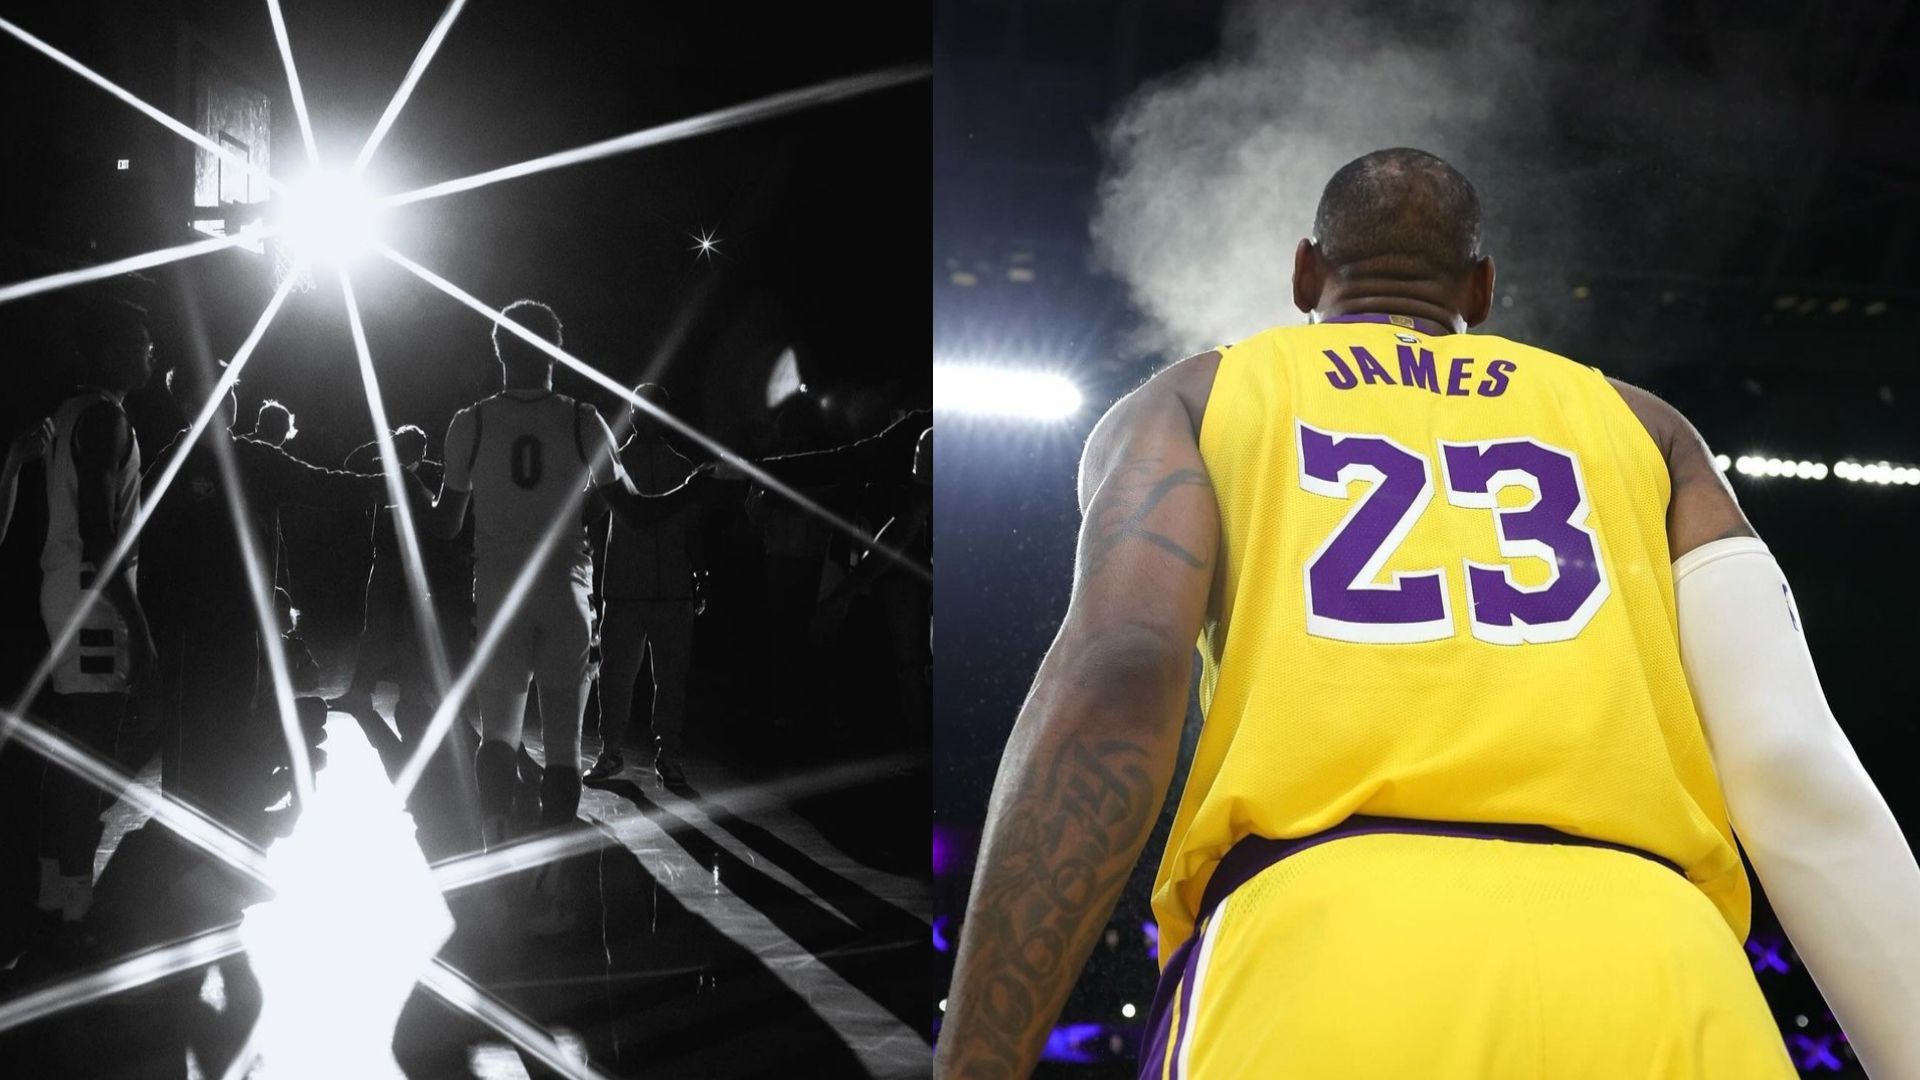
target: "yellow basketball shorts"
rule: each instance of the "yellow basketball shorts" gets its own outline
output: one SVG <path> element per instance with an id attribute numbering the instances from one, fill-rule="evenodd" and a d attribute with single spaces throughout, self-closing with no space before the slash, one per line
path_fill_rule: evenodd
<path id="1" fill-rule="evenodd" d="M 1267 867 L 1228 894 L 1201 924 L 1190 947 L 1169 959 L 1143 1051 L 1140 1076 L 1165 1080 L 1232 1080 L 1236 1078 L 1728 1078 L 1793 1078 L 1795 1069 L 1737 938 L 1706 896 L 1672 870 L 1639 855 L 1604 848 L 1437 835 L 1351 835 L 1299 851 Z"/>

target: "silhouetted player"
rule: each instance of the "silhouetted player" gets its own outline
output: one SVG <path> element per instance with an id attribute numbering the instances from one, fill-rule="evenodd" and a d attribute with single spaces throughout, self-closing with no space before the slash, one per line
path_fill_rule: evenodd
<path id="1" fill-rule="evenodd" d="M 486 841 L 491 846 L 505 839 L 530 679 L 538 678 L 545 758 L 541 795 L 543 825 L 560 825 L 574 820 L 580 797 L 579 741 L 587 681 L 590 634 L 591 557 L 580 502 L 589 491 L 635 529 L 674 509 L 686 485 L 655 499 L 638 496 L 619 467 L 610 429 L 594 407 L 553 392 L 551 356 L 496 325 L 492 340 L 503 374 L 503 391 L 459 411 L 450 422 L 445 444 L 446 472 L 441 493 L 428 519 L 431 532 L 448 539 L 459 531 L 471 497 L 476 518 L 473 583 L 477 634 L 484 635 L 500 617 L 510 620 L 480 680 L 483 739 L 474 759 Z M 562 339 L 561 320 L 544 304 L 524 299 L 506 307 L 502 314 L 558 347 Z M 518 606 L 506 611 L 505 600 L 516 578 L 553 527 L 560 535 Z"/>
<path id="2" fill-rule="evenodd" d="M 686 783 L 679 760 L 684 727 L 687 685 L 695 620 L 695 565 L 690 533 L 695 508 L 689 505 L 642 530 L 628 528 L 616 518 L 609 524 L 602 586 L 603 602 L 600 638 L 603 659 L 600 681 L 602 751 L 586 777 L 597 782 L 617 776 L 625 766 L 622 750 L 643 652 L 650 658 L 651 715 L 655 752 L 651 755 L 656 776 L 669 787 Z M 651 495 L 677 488 L 694 472 L 694 465 L 666 440 L 663 425 L 651 415 L 635 409 L 630 420 L 631 433 L 619 449 L 621 468 L 638 490 Z M 643 383 L 633 392 L 663 409 L 670 399 L 667 390 L 657 384 Z"/>
<path id="3" fill-rule="evenodd" d="M 162 782 L 169 795 L 183 795 L 239 829 L 257 822 L 268 790 L 264 779 L 273 760 L 286 757 L 279 723 L 255 712 L 271 706 L 271 694 L 264 693 L 265 641 L 253 603 L 246 562 L 229 506 L 243 496 L 247 515 L 241 520 L 263 560 L 272 554 L 280 508 L 289 504 L 352 512 L 385 500 L 383 478 L 318 468 L 268 444 L 232 433 L 239 402 L 231 387 L 199 440 L 189 443 L 184 429 L 161 454 L 162 461 L 184 454 L 179 472 L 157 507 L 143 538 L 149 545 L 157 602 L 165 604 L 159 696 L 170 723 L 163 746 Z M 218 370 L 190 362 L 171 371 L 168 386 L 187 415 L 196 415 L 217 383 Z M 233 472 L 220 467 L 220 445 L 231 451 Z"/>
<path id="4" fill-rule="evenodd" d="M 122 402 L 126 394 L 145 385 L 151 373 L 153 346 L 145 310 L 123 300 L 93 304 L 80 316 L 76 335 L 83 367 L 82 384 L 53 413 L 54 435 L 46 467 L 48 526 L 41 558 L 41 609 L 49 637 L 57 639 L 80 605 L 110 553 L 132 527 L 140 495 L 140 451 Z M 109 757 L 133 687 L 150 675 L 156 650 L 137 592 L 138 546 L 131 549 L 53 666 L 50 684 L 60 703 L 59 729 L 69 740 L 103 757 Z M 60 912 L 63 923 L 78 924 L 91 905 L 94 857 L 101 833 L 99 790 L 62 769 L 49 768 L 42 786 L 39 911 Z"/>
<path id="5" fill-rule="evenodd" d="M 298 434 L 293 413 L 278 400 L 268 399 L 262 403 L 256 415 L 256 423 L 251 438 L 277 448 L 284 448 L 286 442 Z"/>
<path id="6" fill-rule="evenodd" d="M 945 1076 L 1026 1076 L 1152 827 L 1173 770 L 1195 640 L 1206 718 L 1153 891 L 1164 968 L 1142 1055 L 1143 1077 L 1795 1076 L 1744 952 L 1750 896 L 1733 829 L 1861 1060 L 1875 1076 L 1920 1076 L 1920 868 L 1825 704 L 1787 585 L 1692 427 L 1671 407 L 1588 366 L 1499 336 L 1463 336 L 1488 316 L 1495 283 L 1474 188 L 1438 157 L 1404 148 L 1365 155 L 1332 176 L 1294 263 L 1294 303 L 1318 322 L 1275 329 L 1175 364 L 1114 406 L 1089 438 L 1079 479 L 1084 518 L 1071 605 L 1014 731 L 991 804 L 937 1062 Z"/>

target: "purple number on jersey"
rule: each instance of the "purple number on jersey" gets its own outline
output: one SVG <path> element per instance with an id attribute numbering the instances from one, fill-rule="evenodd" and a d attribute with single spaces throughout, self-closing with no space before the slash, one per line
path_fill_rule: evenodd
<path id="1" fill-rule="evenodd" d="M 1574 454 L 1528 438 L 1440 444 L 1447 499 L 1454 506 L 1492 510 L 1502 556 L 1541 559 L 1549 566 L 1548 582 L 1534 587 L 1516 584 L 1509 566 L 1464 560 L 1472 633 L 1478 640 L 1509 645 L 1570 640 L 1588 624 L 1610 592 L 1595 533 L 1585 524 L 1591 509 Z M 1345 500 L 1355 480 L 1372 485 L 1305 565 L 1308 634 L 1358 643 L 1411 643 L 1446 639 L 1454 633 L 1444 569 L 1393 572 L 1390 585 L 1375 580 L 1433 497 L 1429 459 L 1382 435 L 1330 432 L 1296 421 L 1300 484 L 1308 492 Z M 1509 486 L 1525 487 L 1534 496 L 1522 506 L 1500 507 L 1497 493 Z"/>
<path id="2" fill-rule="evenodd" d="M 1610 592 L 1595 533 L 1585 525 L 1591 510 L 1575 454 L 1525 437 L 1465 443 L 1441 442 L 1443 472 L 1452 505 L 1493 510 L 1501 554 L 1510 558 L 1535 557 L 1550 568 L 1547 583 L 1530 587 L 1515 583 L 1510 567 L 1465 561 L 1472 633 L 1479 640 L 1508 645 L 1571 640 L 1588 624 Z M 1525 505 L 1504 508 L 1497 503 L 1498 492 L 1509 485 L 1527 488 L 1533 496 Z"/>
<path id="3" fill-rule="evenodd" d="M 1316 636 L 1366 643 L 1408 643 L 1445 639 L 1454 633 L 1443 569 L 1393 573 L 1391 585 L 1375 583 L 1385 563 L 1432 499 L 1434 487 L 1428 460 L 1385 436 L 1326 432 L 1297 421 L 1300 481 L 1306 491 L 1341 499 L 1349 499 L 1348 484 L 1364 479 L 1373 486 L 1308 561 L 1305 570 L 1308 632 Z"/>

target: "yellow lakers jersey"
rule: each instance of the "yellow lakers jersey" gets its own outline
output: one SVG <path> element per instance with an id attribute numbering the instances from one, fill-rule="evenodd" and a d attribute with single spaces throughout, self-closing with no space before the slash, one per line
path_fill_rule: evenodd
<path id="1" fill-rule="evenodd" d="M 1370 317 L 1269 330 L 1223 350 L 1199 438 L 1221 513 L 1221 549 L 1211 611 L 1201 639 L 1203 728 L 1152 896 L 1164 958 L 1186 940 L 1214 865 L 1237 840 L 1249 834 L 1281 839 L 1317 833 L 1356 813 L 1446 821 L 1537 824 L 1667 857 L 1712 899 L 1740 940 L 1748 931 L 1750 894 L 1682 667 L 1665 519 L 1670 489 L 1662 452 L 1600 371 L 1504 337 L 1445 334 L 1428 322 Z"/>

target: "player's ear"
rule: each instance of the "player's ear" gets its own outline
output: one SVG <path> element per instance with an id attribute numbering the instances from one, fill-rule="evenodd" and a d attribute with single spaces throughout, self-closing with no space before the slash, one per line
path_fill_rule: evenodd
<path id="1" fill-rule="evenodd" d="M 1324 278 L 1321 261 L 1316 247 L 1310 238 L 1302 238 L 1296 247 L 1293 276 L 1293 299 L 1297 309 L 1304 313 L 1311 313 L 1316 309 L 1322 290 Z"/>
<path id="2" fill-rule="evenodd" d="M 1461 313 L 1469 327 L 1480 325 L 1490 316 L 1496 280 L 1494 259 L 1490 256 L 1484 256 L 1475 262 L 1469 273 L 1466 284 L 1466 294 L 1461 307 Z"/>

